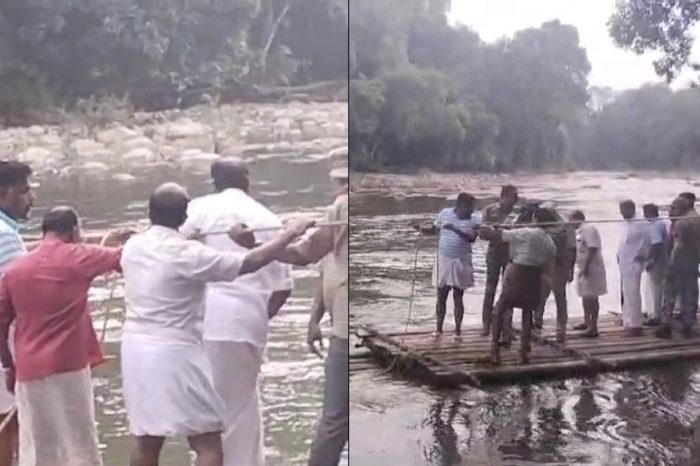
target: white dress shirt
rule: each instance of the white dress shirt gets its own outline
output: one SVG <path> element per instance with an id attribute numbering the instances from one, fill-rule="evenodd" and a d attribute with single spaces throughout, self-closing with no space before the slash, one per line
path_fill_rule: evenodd
<path id="1" fill-rule="evenodd" d="M 232 281 L 238 277 L 245 256 L 239 252 L 219 251 L 195 241 L 188 240 L 175 230 L 159 226 L 153 226 L 148 230 L 131 238 L 124 247 L 121 260 L 125 286 L 126 319 L 124 333 L 139 334 L 166 340 L 201 344 L 205 299 L 206 283 L 216 281 Z"/>
<path id="2" fill-rule="evenodd" d="M 293 289 L 290 265 L 274 262 L 253 273 L 246 275 L 233 282 L 211 283 L 208 288 L 206 310 L 204 321 L 204 339 L 212 341 L 228 341 L 247 342 L 262 348 L 266 345 L 269 327 L 268 302 L 273 292 Z M 208 195 L 191 201 L 188 208 L 188 219 L 180 231 L 187 236 L 198 230 L 204 233 L 211 231 L 224 231 L 236 224 L 243 223 L 250 228 L 282 226 L 281 222 L 277 216 L 242 190 L 236 189 L 228 189 L 219 193 Z M 226 234 L 206 236 L 203 240 L 204 244 L 220 251 L 239 251 L 242 255 L 246 250 L 229 239 Z M 255 232 L 257 242 L 267 242 L 278 232 L 274 231 Z"/>
<path id="3" fill-rule="evenodd" d="M 635 265 L 640 266 L 648 257 L 650 252 L 652 232 L 652 227 L 650 223 L 645 221 L 638 221 L 629 221 L 624 224 L 624 228 L 617 254 L 618 262 L 620 267 L 625 267 Z"/>

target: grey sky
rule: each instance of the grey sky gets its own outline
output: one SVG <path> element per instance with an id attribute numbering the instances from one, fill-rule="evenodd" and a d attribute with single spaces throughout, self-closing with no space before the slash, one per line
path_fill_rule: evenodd
<path id="1" fill-rule="evenodd" d="M 525 28 L 536 27 L 549 20 L 558 19 L 563 23 L 572 24 L 578 28 L 581 45 L 586 48 L 592 69 L 589 79 L 590 85 L 607 86 L 620 90 L 639 86 L 647 82 L 658 82 L 663 81 L 655 74 L 652 63 L 654 56 L 649 54 L 642 56 L 617 48 L 613 43 L 607 32 L 606 22 L 614 9 L 615 0 L 453 0 L 451 19 L 469 26 L 480 34 L 483 40 L 490 42 Z M 695 74 L 689 71 L 681 75 L 673 84 L 673 88 L 684 87 Z M 692 57 L 700 57 L 697 45 Z"/>

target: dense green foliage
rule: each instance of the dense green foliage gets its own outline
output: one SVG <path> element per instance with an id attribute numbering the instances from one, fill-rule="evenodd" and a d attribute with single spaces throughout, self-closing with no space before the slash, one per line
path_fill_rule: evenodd
<path id="1" fill-rule="evenodd" d="M 342 0 L 3 0 L 0 4 L 0 107 L 5 112 L 35 104 L 28 95 L 8 91 L 40 90 L 52 97 L 56 104 L 73 104 L 78 98 L 92 96 L 130 96 L 134 100 L 148 93 L 159 92 L 163 93 L 246 84 L 302 84 L 318 80 L 343 79 L 347 73 L 347 2 Z"/>
<path id="2" fill-rule="evenodd" d="M 432 168 L 442 170 L 505 170 L 521 168 L 543 168 L 571 163 L 570 135 L 584 120 L 588 98 L 587 77 L 590 67 L 585 50 L 580 47 L 576 28 L 555 21 L 543 24 L 540 28 L 520 31 L 512 39 L 485 45 L 473 31 L 463 26 L 453 27 L 447 23 L 445 2 L 410 0 L 402 4 L 389 0 L 351 0 L 351 44 L 350 133 L 353 166 L 358 169 L 369 170 L 401 166 Z"/>
<path id="3" fill-rule="evenodd" d="M 587 79 L 590 67 L 585 50 L 580 45 L 576 28 L 553 21 L 517 33 L 511 38 L 487 45 L 468 27 L 448 24 L 444 2 L 409 0 L 400 9 L 393 0 L 351 0 L 351 28 L 350 149 L 353 168 L 366 171 L 427 168 L 442 171 L 462 170 L 469 171 L 554 170 L 578 167 L 598 169 L 674 169 L 696 167 L 700 164 L 700 91 L 691 89 L 673 92 L 665 85 L 648 86 L 618 94 L 608 88 L 589 87 Z M 656 66 L 659 74 L 671 78 L 688 62 L 689 28 L 700 16 L 700 0 L 631 0 L 619 3 L 611 17 L 610 30 L 618 44 L 639 51 L 655 49 L 665 53 Z"/>
<path id="4" fill-rule="evenodd" d="M 654 62 L 656 73 L 670 81 L 688 64 L 694 40 L 691 29 L 700 19 L 700 0 L 624 0 L 616 3 L 616 8 L 609 21 L 609 31 L 616 44 L 640 54 L 649 51 L 661 52 L 661 57 Z"/>
<path id="5" fill-rule="evenodd" d="M 700 164 L 700 92 L 695 89 L 687 89 L 673 92 L 665 85 L 650 85 L 637 89 L 623 92 L 615 100 L 593 116 L 591 122 L 579 136 L 580 138 L 576 146 L 578 163 L 583 166 L 597 168 L 665 169 L 677 170 L 697 168 Z"/>

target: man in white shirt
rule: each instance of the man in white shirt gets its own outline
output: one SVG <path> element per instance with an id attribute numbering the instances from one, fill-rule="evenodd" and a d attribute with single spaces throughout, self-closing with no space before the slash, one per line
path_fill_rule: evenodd
<path id="1" fill-rule="evenodd" d="M 279 310 L 291 293 L 293 285 L 290 265 L 274 262 L 259 270 L 230 282 L 211 283 L 207 288 L 206 309 L 204 321 L 204 346 L 213 371 L 214 387 L 224 403 L 225 432 L 222 437 L 225 466 L 264 466 L 264 438 L 258 388 L 258 380 L 268 335 L 268 322 Z M 187 221 L 180 230 L 183 235 L 190 237 L 201 231 L 221 230 L 231 225 L 244 224 L 253 229 L 260 227 L 282 227 L 278 217 L 249 195 L 249 173 L 243 161 L 235 157 L 215 162 L 211 168 L 211 175 L 216 193 L 193 200 L 189 205 Z M 204 244 L 217 250 L 247 252 L 244 248 L 231 241 L 227 235 L 210 235 L 202 239 Z M 264 243 L 274 237 L 274 231 L 256 233 L 256 239 Z"/>
<path id="2" fill-rule="evenodd" d="M 315 222 L 304 219 L 295 220 L 268 242 L 245 253 L 236 251 L 220 251 L 187 238 L 178 231 L 186 221 L 189 196 L 183 188 L 171 182 L 158 188 L 149 200 L 150 229 L 131 238 L 124 247 L 121 262 L 125 283 L 126 320 L 123 329 L 121 352 L 123 391 L 132 434 L 136 436 L 137 441 L 130 466 L 152 466 L 157 464 L 165 437 L 188 437 L 191 448 L 197 453 L 197 466 L 223 466 L 221 434 L 224 430 L 224 407 L 214 387 L 212 371 L 203 346 L 202 332 L 207 284 L 213 282 L 232 281 L 242 275 L 255 272 L 271 262 L 290 243 L 301 236 Z M 238 226 L 230 227 L 228 236 L 237 243 L 252 244 L 255 240 L 251 232 Z"/>
<path id="3" fill-rule="evenodd" d="M 647 221 L 636 221 L 636 204 L 630 200 L 625 200 L 619 204 L 620 213 L 626 221 L 617 254 L 617 260 L 621 278 L 623 322 L 627 336 L 640 336 L 642 332 L 643 317 L 642 313 L 641 280 L 645 265 L 649 257 L 651 244 L 651 226 Z"/>

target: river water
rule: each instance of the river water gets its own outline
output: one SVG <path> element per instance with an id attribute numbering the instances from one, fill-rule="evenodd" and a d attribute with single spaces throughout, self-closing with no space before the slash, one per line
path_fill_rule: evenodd
<path id="1" fill-rule="evenodd" d="M 351 380 L 351 463 L 365 466 L 404 465 L 601 465 L 677 465 L 700 456 L 690 451 L 691 437 L 689 427 L 700 414 L 700 363 L 679 363 L 646 370 L 608 374 L 579 379 L 547 381 L 534 384 L 441 391 L 401 380 L 378 369 L 354 375 Z M 449 176 L 434 190 L 407 187 L 356 192 L 351 201 L 351 324 L 365 323 L 403 330 L 407 322 L 414 258 L 418 247 L 418 256 L 411 326 L 433 326 L 434 294 L 430 280 L 436 240 L 418 236 L 409 224 L 431 220 L 441 208 L 451 205 L 443 193 L 457 186 L 475 195 L 482 206 L 495 200 L 502 182 L 513 182 L 525 198 L 554 201 L 564 210 L 582 208 L 589 219 L 618 219 L 617 203 L 628 197 L 639 205 L 653 201 L 664 208 L 678 192 L 697 190 L 688 175 L 590 173 L 503 177 Z M 599 225 L 608 275 L 609 294 L 602 299 L 601 312 L 619 309 L 619 277 L 615 265 L 615 252 L 620 234 L 620 224 Z M 484 242 L 477 242 L 475 249 L 476 287 L 466 293 L 465 325 L 479 325 L 484 278 Z M 575 291 L 569 288 L 570 320 L 575 323 L 583 314 Z M 553 298 L 549 299 L 547 316 L 554 318 Z M 446 319 L 446 330 L 453 328 L 451 308 Z"/>
<path id="2" fill-rule="evenodd" d="M 313 288 L 318 277 L 312 268 L 295 270 L 295 289 L 292 297 L 272 322 L 266 363 L 263 368 L 262 396 L 264 408 L 266 454 L 270 465 L 293 465 L 305 463 L 315 423 L 320 413 L 322 396 L 323 364 L 317 357 L 309 354 L 305 344 L 306 329 Z M 102 175 L 85 173 L 68 176 L 40 176 L 36 204 L 29 227 L 30 233 L 36 230 L 37 223 L 47 206 L 64 203 L 76 206 L 83 218 L 83 227 L 88 230 L 102 229 L 145 218 L 147 198 L 157 185 L 166 181 L 177 181 L 188 187 L 192 196 L 209 193 L 208 165 L 188 166 L 187 170 L 163 164 L 131 166 L 126 169 L 136 178 L 129 182 L 114 181 L 110 176 L 113 171 Z M 250 165 L 253 195 L 281 215 L 303 212 L 318 216 L 324 207 L 333 201 L 336 189 L 328 179 L 327 163 L 301 153 L 292 158 L 262 157 Z M 108 354 L 117 357 L 96 370 L 94 381 L 96 390 L 99 431 L 106 465 L 127 465 L 131 443 L 122 395 L 118 356 L 119 318 L 109 322 L 106 349 Z M 179 439 L 167 442 L 160 464 L 171 466 L 190 465 L 185 442 Z M 104 309 L 108 307 L 106 301 L 110 296 L 110 285 L 98 283 L 92 291 L 92 300 L 95 311 L 95 325 L 99 334 L 103 326 Z M 118 286 L 113 296 L 117 307 L 121 306 L 121 291 Z M 119 309 L 112 316 L 122 314 Z"/>

